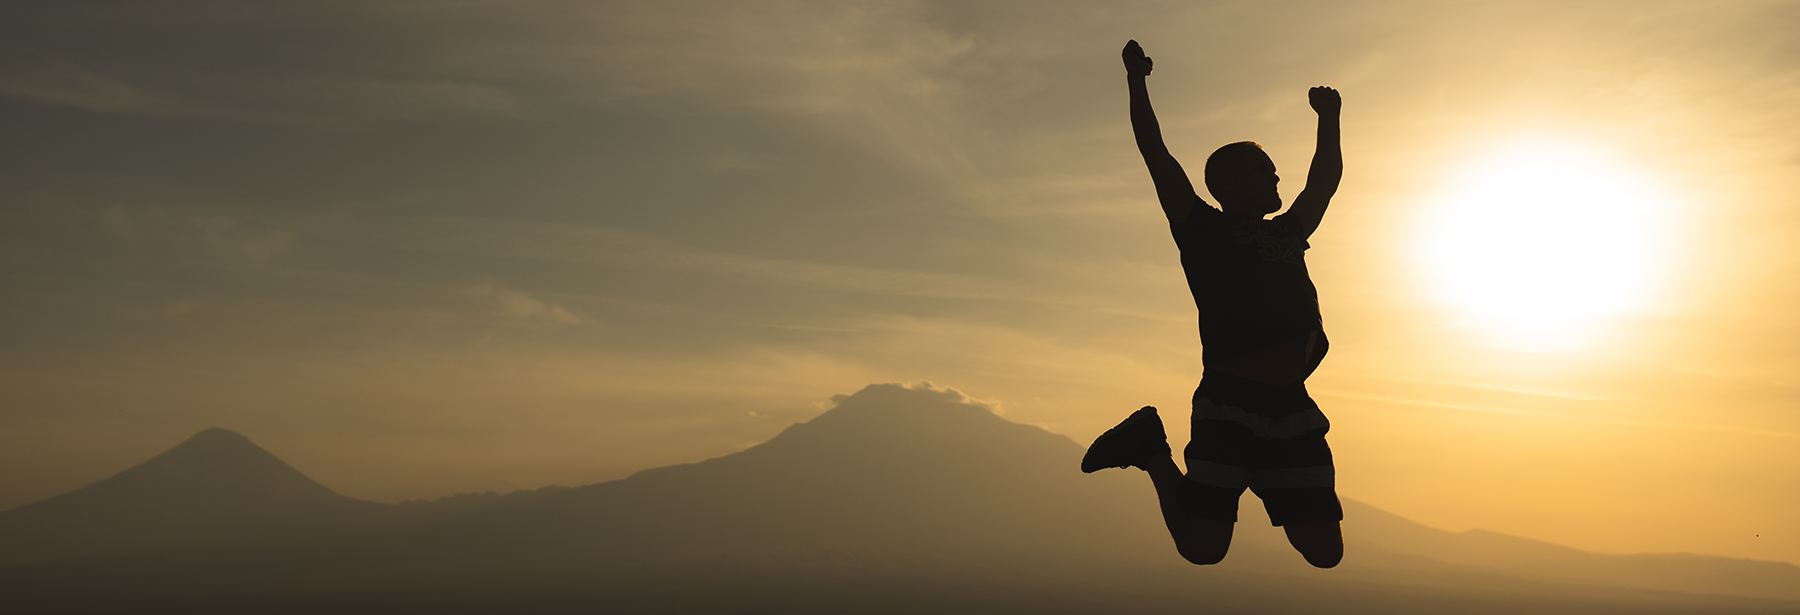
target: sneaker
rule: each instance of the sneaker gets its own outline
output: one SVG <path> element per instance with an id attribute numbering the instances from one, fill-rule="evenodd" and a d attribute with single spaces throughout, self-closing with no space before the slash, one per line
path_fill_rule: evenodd
<path id="1" fill-rule="evenodd" d="M 1171 450 L 1167 442 L 1163 425 L 1155 407 L 1147 406 L 1135 412 L 1117 426 L 1102 434 L 1092 443 L 1082 461 L 1081 470 L 1085 473 L 1091 473 L 1104 468 L 1126 468 L 1156 455 L 1170 456 Z"/>

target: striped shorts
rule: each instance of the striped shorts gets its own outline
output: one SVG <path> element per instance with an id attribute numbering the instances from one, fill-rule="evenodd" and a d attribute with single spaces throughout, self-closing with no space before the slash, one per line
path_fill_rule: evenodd
<path id="1" fill-rule="evenodd" d="M 1178 492 L 1178 502 L 1185 511 L 1196 516 L 1236 522 L 1239 497 L 1247 487 L 1262 499 L 1274 526 L 1291 523 L 1342 520 L 1342 508 L 1335 492 L 1335 473 L 1330 450 L 1325 438 L 1330 424 L 1302 384 L 1271 385 L 1225 374 L 1206 374 L 1193 398 L 1192 437 L 1184 452 L 1189 471 Z"/>

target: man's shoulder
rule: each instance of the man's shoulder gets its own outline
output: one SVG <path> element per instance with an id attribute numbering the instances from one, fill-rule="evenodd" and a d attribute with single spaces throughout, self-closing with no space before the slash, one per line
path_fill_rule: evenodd
<path id="1" fill-rule="evenodd" d="M 1181 220 L 1170 219 L 1171 228 L 1178 229 L 1187 228 L 1191 229 L 1212 227 L 1218 225 L 1225 214 L 1208 203 L 1196 196 L 1194 203 Z"/>
<path id="2" fill-rule="evenodd" d="M 1170 231 L 1178 246 L 1183 248 L 1196 247 L 1219 242 L 1229 226 L 1221 219 L 1225 214 L 1202 203 L 1197 203 L 1185 218 L 1180 221 L 1170 220 Z"/>
<path id="3" fill-rule="evenodd" d="M 1299 239 L 1304 239 L 1301 232 L 1295 226 L 1293 220 L 1287 218 L 1285 214 L 1266 220 L 1258 220 L 1259 226 L 1274 235 L 1282 237 L 1293 237 Z"/>

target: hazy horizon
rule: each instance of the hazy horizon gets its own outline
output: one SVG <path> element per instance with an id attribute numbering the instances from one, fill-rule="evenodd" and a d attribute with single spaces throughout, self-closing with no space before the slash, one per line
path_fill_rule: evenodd
<path id="1" fill-rule="evenodd" d="M 241 434 L 210 428 L 151 460 L 92 486 L 0 515 L 0 606 L 11 612 L 122 611 L 234 612 L 270 606 L 339 612 L 562 612 L 599 609 L 609 612 L 806 612 L 1183 613 L 1197 600 L 1217 609 L 1271 613 L 1596 613 L 1791 613 L 1800 598 L 1800 566 L 1702 555 L 1605 555 L 1493 532 L 1446 533 L 1345 497 L 1345 548 L 1355 556 L 1331 571 L 1317 571 L 1295 554 L 1254 497 L 1245 501 L 1229 558 L 1215 566 L 1195 567 L 1173 553 L 1152 496 L 1131 472 L 1069 473 L 1085 450 L 1069 438 L 1010 421 L 953 388 L 873 384 L 836 401 L 830 410 L 748 450 L 698 463 L 664 467 L 596 485 L 384 505 L 346 498 L 298 472 Z"/>
<path id="2" fill-rule="evenodd" d="M 1333 85 L 1344 94 L 1345 181 L 1309 252 L 1333 351 L 1308 385 L 1332 421 L 1341 493 L 1440 529 L 1482 528 L 1602 552 L 1689 552 L 1800 563 L 1800 458 L 1797 293 L 1800 42 L 1800 6 L 1790 2 L 1352 3 L 779 3 L 542 2 L 440 4 L 387 1 L 235 5 L 18 2 L 0 10 L 0 273 L 8 290 L 0 348 L 0 511 L 69 491 L 141 462 L 208 426 L 239 431 L 339 494 L 381 502 L 603 481 L 746 449 L 871 383 L 932 381 L 986 401 L 1008 418 L 1086 442 L 1138 405 L 1161 406 L 1179 448 L 1200 360 L 1193 305 L 1128 127 L 1119 46 L 1136 38 L 1157 62 L 1150 84 L 1170 147 L 1192 173 L 1218 144 L 1254 138 L 1271 151 L 1291 201 L 1312 151 L 1308 86 Z M 1491 257 L 1517 235 L 1527 264 L 1571 272 L 1558 296 L 1521 292 Z M 1534 198 L 1560 168 L 1602 191 L 1591 208 Z M 1498 184 L 1512 191 L 1499 203 L 1468 200 Z"/>

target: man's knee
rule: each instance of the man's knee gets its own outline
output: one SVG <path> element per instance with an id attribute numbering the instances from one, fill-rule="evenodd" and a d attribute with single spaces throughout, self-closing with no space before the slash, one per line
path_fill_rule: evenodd
<path id="1" fill-rule="evenodd" d="M 1218 563 L 1225 557 L 1232 541 L 1235 522 L 1198 517 L 1187 517 L 1184 523 L 1172 524 L 1171 528 L 1178 552 L 1186 560 L 1197 565 L 1209 565 Z"/>
<path id="2" fill-rule="evenodd" d="M 1341 562 L 1343 555 L 1341 545 L 1337 548 L 1319 548 L 1301 552 L 1308 563 L 1318 568 L 1333 568 Z"/>
<path id="3" fill-rule="evenodd" d="M 1195 565 L 1207 565 L 1216 564 L 1223 560 L 1227 553 L 1229 546 L 1182 546 L 1177 549 L 1183 558 Z"/>
<path id="4" fill-rule="evenodd" d="M 1337 521 L 1288 524 L 1284 528 L 1291 545 L 1302 555 L 1309 564 L 1319 568 L 1331 568 L 1339 564 L 1343 556 L 1343 543 L 1340 525 Z"/>

